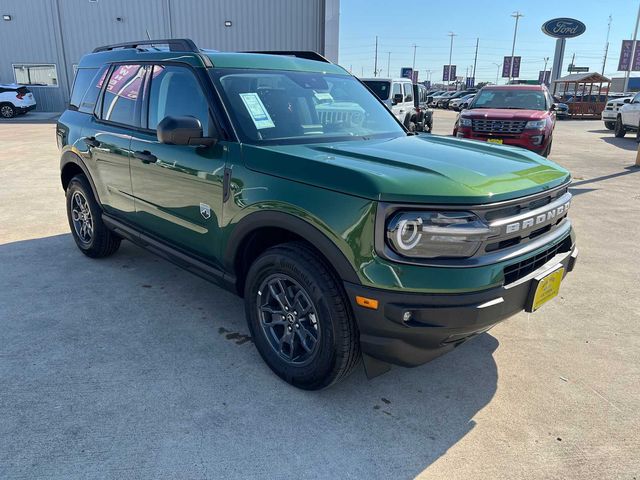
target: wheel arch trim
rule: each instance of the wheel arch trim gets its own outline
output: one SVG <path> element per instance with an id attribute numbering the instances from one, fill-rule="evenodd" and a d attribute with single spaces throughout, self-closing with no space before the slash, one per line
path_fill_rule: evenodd
<path id="1" fill-rule="evenodd" d="M 320 230 L 308 222 L 288 213 L 269 210 L 250 213 L 239 221 L 235 226 L 228 240 L 224 254 L 225 269 L 229 272 L 235 272 L 235 262 L 241 246 L 251 233 L 263 227 L 272 227 L 284 229 L 301 237 L 315 247 L 327 260 L 335 270 L 342 280 L 360 284 L 361 282 L 355 270 L 339 247 Z"/>
<path id="2" fill-rule="evenodd" d="M 72 164 L 80 168 L 84 174 L 87 178 L 91 187 L 94 197 L 99 205 L 102 205 L 95 185 L 91 175 L 84 161 L 75 153 L 71 151 L 65 151 L 61 157 L 60 164 L 60 179 L 63 189 L 65 188 L 63 174 L 65 168 L 70 164 Z"/>

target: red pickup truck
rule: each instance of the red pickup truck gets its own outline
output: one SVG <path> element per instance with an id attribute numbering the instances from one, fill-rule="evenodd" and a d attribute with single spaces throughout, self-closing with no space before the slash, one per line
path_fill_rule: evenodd
<path id="1" fill-rule="evenodd" d="M 523 147 L 546 157 L 550 153 L 556 117 L 556 106 L 547 88 L 540 85 L 509 85 L 505 86 L 485 86 L 478 92 L 467 110 L 461 112 L 456 122 L 453 133 L 455 137 Z"/>

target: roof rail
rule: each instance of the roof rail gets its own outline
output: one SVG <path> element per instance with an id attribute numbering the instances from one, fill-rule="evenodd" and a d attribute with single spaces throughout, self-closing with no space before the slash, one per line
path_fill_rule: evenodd
<path id="1" fill-rule="evenodd" d="M 241 53 L 247 53 L 264 54 L 275 55 L 290 56 L 327 63 L 331 63 L 328 59 L 316 52 L 312 51 L 249 51 Z"/>
<path id="2" fill-rule="evenodd" d="M 175 52 L 189 52 L 200 53 L 200 51 L 194 42 L 190 39 L 161 39 L 157 40 L 145 40 L 122 43 L 98 47 L 93 50 L 93 53 L 108 51 L 123 48 L 136 48 L 145 45 L 168 45 L 170 51 Z"/>

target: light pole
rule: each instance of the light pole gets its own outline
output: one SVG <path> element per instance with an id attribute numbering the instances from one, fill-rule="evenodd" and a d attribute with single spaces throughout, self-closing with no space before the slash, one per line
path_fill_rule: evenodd
<path id="1" fill-rule="evenodd" d="M 377 65 L 378 61 L 378 36 L 375 36 L 375 50 L 374 69 L 374 77 L 377 77 L 378 71 Z"/>
<path id="2" fill-rule="evenodd" d="M 639 22 L 640 24 L 640 3 L 639 5 L 637 18 L 634 33 L 632 44 L 631 55 L 628 66 L 626 73 L 625 71 L 625 76 L 623 92 L 628 92 L 628 86 L 629 78 L 633 63 L 635 58 L 636 48 L 636 44 Z"/>
<path id="3" fill-rule="evenodd" d="M 390 51 L 386 53 L 388 53 L 387 70 L 387 77 L 390 77 L 390 65 L 391 51 Z"/>
<path id="4" fill-rule="evenodd" d="M 524 16 L 518 11 L 515 12 L 510 15 L 515 18 L 515 25 L 513 39 L 511 55 L 511 59 L 509 71 L 509 83 L 511 82 L 513 69 L 513 64 L 515 48 L 517 32 L 519 18 Z"/>
<path id="5" fill-rule="evenodd" d="M 412 73 L 412 83 L 414 78 L 415 65 L 416 59 L 416 54 L 417 46 L 415 43 L 413 46 L 413 54 Z"/>
<path id="6" fill-rule="evenodd" d="M 497 63 L 493 62 L 493 64 L 497 67 L 496 80 L 495 84 L 498 85 L 498 81 L 500 69 L 502 65 L 501 63 Z"/>
<path id="7" fill-rule="evenodd" d="M 546 84 L 545 82 L 546 74 L 547 62 L 548 64 L 549 57 L 544 57 L 544 65 L 541 84 Z"/>
<path id="8" fill-rule="evenodd" d="M 450 36 L 450 43 L 449 62 L 449 66 L 448 64 L 449 69 L 448 82 L 448 86 L 450 86 L 451 82 L 451 72 L 452 52 L 454 38 L 456 34 L 452 32 L 448 32 L 448 36 Z"/>

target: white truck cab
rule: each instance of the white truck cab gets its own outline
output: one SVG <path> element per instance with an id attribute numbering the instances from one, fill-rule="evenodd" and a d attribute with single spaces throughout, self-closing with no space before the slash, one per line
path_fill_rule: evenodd
<path id="1" fill-rule="evenodd" d="M 374 78 L 364 78 L 360 79 L 391 111 L 397 119 L 401 122 L 411 131 L 415 130 L 415 125 L 412 120 L 416 113 L 413 89 L 413 84 L 409 78 L 386 78 L 376 77 Z"/>

